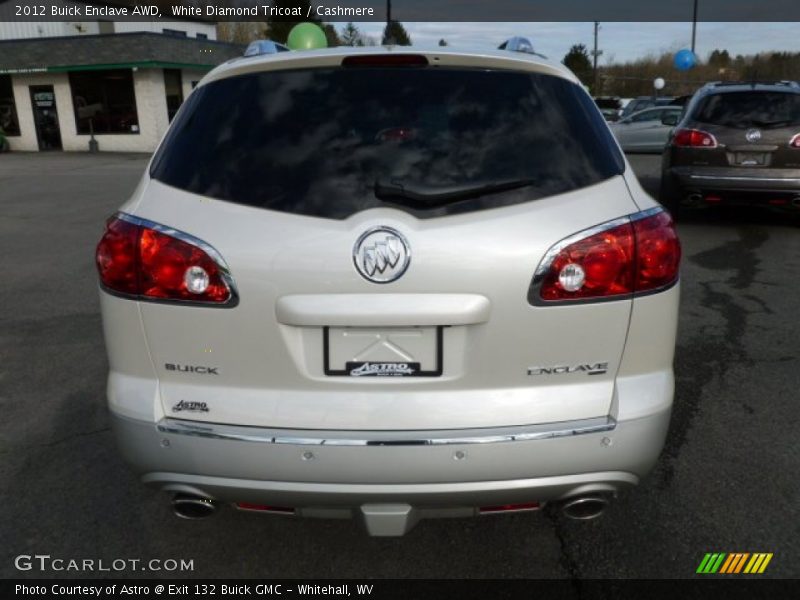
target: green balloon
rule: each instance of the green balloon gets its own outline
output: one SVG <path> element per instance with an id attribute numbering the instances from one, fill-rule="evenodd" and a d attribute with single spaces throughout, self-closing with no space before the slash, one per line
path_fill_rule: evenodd
<path id="1" fill-rule="evenodd" d="M 287 46 L 292 50 L 303 50 L 323 48 L 327 48 L 327 39 L 323 30 L 314 23 L 307 22 L 301 23 L 293 27 L 290 32 L 287 39 Z"/>

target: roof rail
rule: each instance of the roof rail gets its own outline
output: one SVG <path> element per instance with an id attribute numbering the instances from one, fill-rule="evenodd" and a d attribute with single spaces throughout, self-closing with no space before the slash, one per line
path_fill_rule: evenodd
<path id="1" fill-rule="evenodd" d="M 257 40 L 250 43 L 247 47 L 244 53 L 245 57 L 257 56 L 267 54 L 277 54 L 275 53 L 290 51 L 288 47 L 282 44 L 269 40 Z"/>
<path id="2" fill-rule="evenodd" d="M 547 59 L 548 58 L 534 51 L 531 41 L 527 38 L 519 36 L 515 36 L 510 38 L 501 44 L 497 49 L 525 53 Z"/>
<path id="3" fill-rule="evenodd" d="M 760 80 L 741 80 L 739 81 L 720 81 L 708 82 L 702 87 L 742 86 L 769 85 L 784 86 L 796 88 L 800 88 L 800 82 L 789 80 L 770 81 Z"/>

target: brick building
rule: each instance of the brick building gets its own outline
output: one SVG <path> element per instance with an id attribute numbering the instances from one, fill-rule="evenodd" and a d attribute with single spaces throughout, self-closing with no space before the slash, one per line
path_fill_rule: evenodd
<path id="1" fill-rule="evenodd" d="M 0 123 L 13 151 L 62 150 L 87 151 L 92 134 L 102 151 L 153 151 L 180 105 L 202 76 L 216 65 L 243 53 L 242 46 L 216 41 L 216 25 L 207 21 L 167 21 L 159 19 L 144 22 L 122 21 L 30 22 L 2 21 L 3 13 L 12 4 L 5 0 L 0 0 Z"/>

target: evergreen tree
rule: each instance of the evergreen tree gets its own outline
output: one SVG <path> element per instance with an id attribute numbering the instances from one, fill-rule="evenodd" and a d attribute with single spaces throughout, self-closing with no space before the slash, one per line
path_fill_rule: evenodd
<path id="1" fill-rule="evenodd" d="M 322 26 L 326 37 L 328 47 L 334 47 L 342 45 L 341 41 L 336 30 L 334 26 L 330 24 L 325 24 Z"/>
<path id="2" fill-rule="evenodd" d="M 592 62 L 588 50 L 584 44 L 576 44 L 571 47 L 569 51 L 564 57 L 562 63 L 575 73 L 575 74 L 584 85 L 588 85 L 592 80 Z"/>
<path id="3" fill-rule="evenodd" d="M 387 45 L 410 46 L 412 43 L 411 39 L 404 27 L 399 21 L 392 20 L 387 25 L 384 30 L 382 42 L 383 45 Z"/>
<path id="4" fill-rule="evenodd" d="M 708 60 L 708 64 L 716 68 L 728 68 L 731 64 L 731 58 L 727 50 L 722 50 L 714 49 L 709 56 Z"/>
<path id="5" fill-rule="evenodd" d="M 363 43 L 359 43 L 361 36 L 359 29 L 351 21 L 344 26 L 341 32 L 341 45 L 346 46 L 356 46 L 363 45 Z"/>

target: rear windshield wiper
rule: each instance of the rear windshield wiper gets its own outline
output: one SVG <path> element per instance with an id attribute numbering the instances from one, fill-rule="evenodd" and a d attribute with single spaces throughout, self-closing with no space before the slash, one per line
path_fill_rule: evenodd
<path id="1" fill-rule="evenodd" d="M 782 127 L 787 126 L 791 124 L 790 120 L 761 121 L 761 120 L 751 120 L 751 123 L 753 126 L 769 128 L 774 127 Z"/>
<path id="2" fill-rule="evenodd" d="M 485 195 L 518 189 L 531 186 L 537 183 L 532 179 L 520 179 L 489 181 L 466 184 L 457 184 L 434 186 L 422 183 L 407 183 L 396 180 L 383 181 L 379 179 L 375 181 L 374 190 L 376 198 L 383 200 L 405 200 L 426 207 L 440 206 L 457 201 L 481 197 Z"/>

